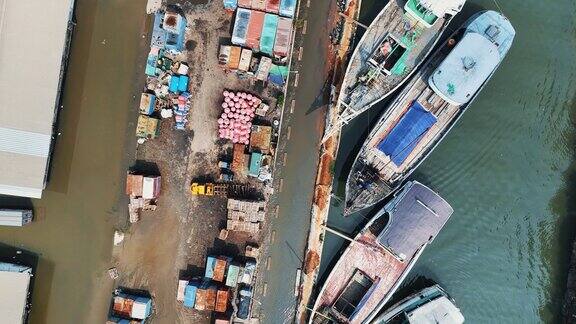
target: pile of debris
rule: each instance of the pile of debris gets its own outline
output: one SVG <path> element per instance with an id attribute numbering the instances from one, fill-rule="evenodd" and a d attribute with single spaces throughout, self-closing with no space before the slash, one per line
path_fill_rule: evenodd
<path id="1" fill-rule="evenodd" d="M 161 184 L 161 176 L 147 176 L 128 173 L 126 183 L 126 193 L 130 198 L 128 207 L 130 223 L 136 223 L 140 218 L 140 212 L 143 210 L 149 210 L 154 211 L 156 208 L 156 199 L 159 197 Z"/>
<path id="2" fill-rule="evenodd" d="M 140 113 L 145 116 L 138 120 L 158 128 L 159 118 L 175 118 L 175 129 L 185 130 L 188 122 L 188 115 L 190 110 L 189 67 L 187 63 L 179 59 L 184 48 L 184 41 L 187 24 L 185 17 L 179 13 L 172 11 L 157 11 L 155 15 L 151 42 L 145 72 L 147 76 L 146 89 L 142 96 L 140 107 Z M 156 137 L 155 131 L 149 130 L 144 132 L 140 132 L 136 135 L 143 140 Z"/>
<path id="3" fill-rule="evenodd" d="M 256 236 L 259 232 L 261 224 L 264 221 L 266 212 L 266 201 L 246 201 L 234 199 L 228 199 L 227 207 L 228 211 L 227 218 L 227 231 L 245 232 Z"/>

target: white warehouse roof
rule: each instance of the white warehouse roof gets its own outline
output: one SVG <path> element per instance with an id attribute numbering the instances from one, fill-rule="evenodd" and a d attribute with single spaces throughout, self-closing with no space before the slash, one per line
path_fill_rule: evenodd
<path id="1" fill-rule="evenodd" d="M 37 0 L 0 0 L 0 87 L 4 90 L 0 91 L 0 194 L 39 198 L 44 188 L 51 143 L 52 131 L 61 80 L 61 72 L 66 46 L 68 24 L 72 13 L 73 0 L 54 0 L 38 2 Z"/>
<path id="2" fill-rule="evenodd" d="M 13 265 L 12 270 L 10 264 L 3 264 L 3 269 L 0 270 L 0 293 L 0 311 L 1 317 L 0 322 L 5 323 L 23 323 L 26 316 L 26 307 L 28 296 L 28 291 L 31 277 L 30 270 L 21 270 L 19 266 Z"/>

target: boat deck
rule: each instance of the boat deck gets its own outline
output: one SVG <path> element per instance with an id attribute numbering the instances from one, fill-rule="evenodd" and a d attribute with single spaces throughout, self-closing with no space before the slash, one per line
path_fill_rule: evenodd
<path id="1" fill-rule="evenodd" d="M 426 28 L 417 23 L 414 19 L 404 12 L 403 7 L 406 1 L 392 0 L 370 26 L 366 32 L 351 59 L 342 87 L 341 101 L 346 109 L 342 112 L 342 116 L 345 120 L 347 115 L 351 117 L 367 109 L 379 101 L 388 93 L 401 83 L 424 58 L 430 51 L 443 30 L 447 21 L 443 18 L 439 19 L 432 27 Z M 400 41 L 404 37 L 414 43 L 413 44 L 405 61 L 406 70 L 401 74 L 392 74 L 388 75 L 381 71 L 376 72 L 376 76 L 370 82 L 362 83 L 359 78 L 366 76 L 370 71 L 375 69 L 369 62 L 370 57 L 377 49 L 385 37 L 390 34 Z"/>
<path id="2" fill-rule="evenodd" d="M 427 150 L 432 149 L 437 141 L 441 138 L 446 129 L 454 122 L 461 111 L 461 106 L 451 105 L 435 93 L 428 85 L 428 79 L 431 74 L 450 51 L 445 48 L 434 57 L 411 81 L 392 104 L 369 135 L 370 140 L 365 144 L 352 168 L 347 187 L 347 212 L 351 213 L 369 206 L 379 201 L 388 195 L 402 179 L 409 169 L 417 165 L 421 159 L 425 158 L 427 154 L 422 154 Z M 397 165 L 391 161 L 390 157 L 379 150 L 377 146 L 390 132 L 408 109 L 413 102 L 412 97 L 416 99 L 425 109 L 433 113 L 438 121 L 428 130 L 401 165 Z"/>
<path id="3" fill-rule="evenodd" d="M 368 230 L 356 239 L 357 241 L 349 246 L 325 283 L 324 289 L 317 304 L 317 309 L 329 308 L 334 304 L 339 296 L 346 287 L 356 269 L 360 270 L 374 281 L 374 290 L 364 305 L 353 318 L 352 320 L 346 320 L 342 318 L 337 318 L 337 322 L 354 323 L 360 323 L 367 318 L 370 314 L 389 293 L 404 271 L 408 264 L 400 261 L 391 253 L 376 242 L 376 237 Z"/>
<path id="4" fill-rule="evenodd" d="M 381 178 L 388 183 L 392 183 L 400 178 L 407 170 L 415 165 L 419 162 L 419 158 L 426 156 L 425 151 L 431 149 L 444 132 L 455 119 L 460 111 L 461 106 L 450 104 L 435 93 L 428 85 L 428 78 L 437 66 L 446 55 L 440 55 L 416 77 L 408 87 L 406 92 L 402 94 L 402 98 L 396 107 L 389 112 L 388 118 L 383 119 L 382 123 L 378 124 L 372 134 L 379 134 L 372 137 L 365 150 L 363 156 L 364 161 L 377 169 Z M 406 98 L 415 98 L 424 108 L 432 113 L 437 118 L 437 122 L 427 131 L 402 164 L 397 165 L 391 161 L 389 156 L 386 155 L 377 148 L 377 145 L 386 137 L 413 102 L 413 101 Z"/>

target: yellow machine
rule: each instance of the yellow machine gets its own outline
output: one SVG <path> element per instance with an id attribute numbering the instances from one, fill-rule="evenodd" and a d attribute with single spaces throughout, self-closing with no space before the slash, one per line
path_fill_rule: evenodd
<path id="1" fill-rule="evenodd" d="M 203 195 L 210 196 L 214 195 L 214 184 L 210 183 L 202 184 L 196 183 L 192 183 L 191 187 L 191 191 L 192 195 Z"/>

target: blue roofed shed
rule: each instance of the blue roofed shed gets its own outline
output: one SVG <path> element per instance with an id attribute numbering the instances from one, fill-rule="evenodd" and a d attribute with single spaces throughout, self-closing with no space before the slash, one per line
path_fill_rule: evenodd
<path id="1" fill-rule="evenodd" d="M 236 10 L 238 3 L 237 5 L 237 0 L 223 0 L 223 4 L 225 9 L 228 10 L 232 11 Z"/>
<path id="2" fill-rule="evenodd" d="M 151 47 L 164 48 L 166 44 L 166 31 L 162 28 L 164 16 L 164 12 L 156 12 L 154 16 L 154 20 L 153 27 L 151 42 Z"/>
<path id="3" fill-rule="evenodd" d="M 250 158 L 249 175 L 257 177 L 260 173 L 260 169 L 262 160 L 262 153 L 257 152 L 253 152 Z"/>
<path id="4" fill-rule="evenodd" d="M 206 262 L 205 278 L 213 278 L 213 275 L 214 267 L 216 263 L 216 258 L 211 256 L 208 256 Z"/>
<path id="5" fill-rule="evenodd" d="M 175 75 L 174 75 L 170 78 L 169 87 L 169 91 L 173 93 L 174 93 L 178 92 L 179 84 L 179 77 Z"/>
<path id="6" fill-rule="evenodd" d="M 189 77 L 185 75 L 180 75 L 182 76 L 179 76 L 178 86 L 178 90 L 179 92 L 183 92 L 187 91 L 188 85 Z"/>
<path id="7" fill-rule="evenodd" d="M 186 286 L 185 290 L 185 294 L 183 304 L 186 307 L 190 308 L 194 308 L 196 296 L 196 293 L 198 289 L 198 284 L 196 283 L 190 283 Z"/>

